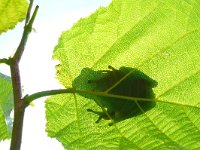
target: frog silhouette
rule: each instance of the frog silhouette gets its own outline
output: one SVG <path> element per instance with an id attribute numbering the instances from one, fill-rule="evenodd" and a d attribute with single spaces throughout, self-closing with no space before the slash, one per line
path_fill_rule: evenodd
<path id="1" fill-rule="evenodd" d="M 109 94 L 122 96 L 138 98 L 150 99 L 153 101 L 146 101 L 136 100 L 136 101 L 125 99 L 110 97 L 103 96 L 99 96 L 91 94 L 81 93 L 81 95 L 87 98 L 92 99 L 102 108 L 102 111 L 96 111 L 89 108 L 86 111 L 91 112 L 99 116 L 99 117 L 95 123 L 99 123 L 101 119 L 110 120 L 112 121 L 108 124 L 113 126 L 113 124 L 124 120 L 130 118 L 140 115 L 149 110 L 153 108 L 157 104 L 152 100 L 155 98 L 155 94 L 153 92 L 152 88 L 156 87 L 158 83 L 154 80 L 149 77 L 145 74 L 137 69 L 128 67 L 122 67 L 118 70 L 112 67 L 113 66 L 108 66 L 108 70 L 103 70 L 95 71 L 91 69 L 87 68 L 82 69 L 81 73 L 73 82 L 73 87 L 78 89 L 99 92 L 106 92 Z"/>

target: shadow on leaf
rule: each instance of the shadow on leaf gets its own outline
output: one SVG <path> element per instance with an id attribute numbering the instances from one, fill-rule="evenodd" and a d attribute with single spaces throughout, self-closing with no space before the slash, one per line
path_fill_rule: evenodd
<path id="1" fill-rule="evenodd" d="M 82 69 L 81 73 L 73 82 L 73 87 L 77 89 L 92 91 L 99 92 L 103 92 L 109 94 L 131 97 L 140 98 L 152 99 L 153 100 L 155 96 L 152 89 L 157 86 L 157 82 L 146 75 L 142 72 L 136 69 L 128 67 L 122 67 L 118 70 L 110 66 L 107 67 L 110 69 L 106 70 L 94 71 L 88 68 Z M 101 119 L 112 120 L 109 124 L 110 126 L 114 123 L 119 122 L 132 117 L 142 114 L 147 111 L 154 107 L 156 103 L 154 101 L 142 101 L 140 100 L 136 101 L 124 99 L 108 97 L 104 96 L 99 96 L 92 94 L 81 93 L 81 95 L 87 98 L 92 99 L 102 108 L 102 112 L 97 111 L 90 109 L 86 110 L 100 116 L 96 122 L 97 124 Z"/>

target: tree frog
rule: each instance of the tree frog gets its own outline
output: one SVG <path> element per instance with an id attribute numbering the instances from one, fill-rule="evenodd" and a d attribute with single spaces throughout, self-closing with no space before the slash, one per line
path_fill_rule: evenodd
<path id="1" fill-rule="evenodd" d="M 94 71 L 88 68 L 84 68 L 79 76 L 73 81 L 73 86 L 76 87 L 82 82 L 82 88 L 85 90 L 90 90 L 99 92 L 103 92 L 108 94 L 124 96 L 130 97 L 143 98 L 151 99 L 153 100 L 155 96 L 152 89 L 157 86 L 157 82 L 149 77 L 145 74 L 137 69 L 128 67 L 122 67 L 118 70 L 111 66 L 108 66 L 108 70 L 104 70 Z M 155 106 L 155 101 L 134 101 L 125 99 L 109 97 L 91 95 L 87 94 L 80 94 L 83 96 L 94 100 L 102 109 L 102 111 L 96 111 L 89 108 L 86 111 L 91 112 L 99 116 L 99 117 L 95 123 L 99 123 L 101 119 L 111 120 L 110 125 L 141 114 L 149 110 Z"/>

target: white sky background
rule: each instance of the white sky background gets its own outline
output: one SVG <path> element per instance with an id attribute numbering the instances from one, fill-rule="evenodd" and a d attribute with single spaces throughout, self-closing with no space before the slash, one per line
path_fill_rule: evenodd
<path id="1" fill-rule="evenodd" d="M 23 56 L 20 64 L 21 78 L 24 90 L 24 94 L 29 94 L 43 90 L 47 90 L 54 89 L 62 87 L 55 78 L 55 72 L 56 74 L 55 66 L 56 62 L 51 60 L 53 50 L 56 45 L 61 32 L 71 28 L 71 26 L 82 17 L 86 17 L 96 10 L 100 6 L 106 6 L 112 1 L 110 0 L 43 0 L 35 0 L 34 3 L 40 6 L 34 25 L 33 25 L 36 31 L 35 33 L 31 33 Z M 23 134 L 21 150 L 34 150 L 38 149 L 49 150 L 63 150 L 62 145 L 56 139 L 52 139 L 46 136 L 45 127 L 46 120 L 45 120 L 44 97 L 43 99 L 39 99 L 34 102 L 35 106 L 27 108 L 25 114 Z M 0 58 L 6 58 L 10 56 L 14 51 L 17 47 L 19 43 L 23 29 L 24 22 L 18 24 L 15 29 L 7 32 L 0 35 Z M 11 141 L 7 140 L 0 143 L 0 150 L 9 150 L 10 142 Z M 0 72 L 9 75 L 9 68 L 5 65 L 0 65 Z"/>

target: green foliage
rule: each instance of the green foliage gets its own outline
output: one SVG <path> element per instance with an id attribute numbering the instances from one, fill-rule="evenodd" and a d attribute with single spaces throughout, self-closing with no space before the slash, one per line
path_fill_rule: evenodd
<path id="1" fill-rule="evenodd" d="M 109 64 L 118 69 L 122 66 L 136 68 L 158 82 L 158 86 L 153 89 L 157 100 L 156 106 L 141 115 L 135 116 L 117 123 L 112 126 L 108 126 L 108 120 L 103 120 L 96 124 L 97 117 L 92 113 L 86 111 L 91 108 L 97 111 L 102 111 L 94 101 L 79 94 L 64 94 L 51 97 L 46 102 L 47 131 L 49 136 L 57 138 L 63 145 L 67 149 L 160 149 L 200 149 L 200 72 L 200 41 L 200 4 L 198 0 L 189 0 L 185 1 L 181 0 L 147 0 L 143 1 L 133 0 L 115 0 L 106 8 L 100 8 L 88 18 L 82 19 L 73 26 L 71 30 L 64 32 L 60 37 L 59 42 L 54 51 L 54 58 L 60 60 L 60 65 L 56 67 L 58 71 L 57 76 L 60 82 L 66 87 L 72 87 L 72 83 L 79 75 L 83 68 L 90 68 L 93 70 L 105 70 Z M 97 95 L 112 96 L 104 91 L 100 91 Z M 96 91 L 88 90 L 89 95 L 97 96 Z M 87 81 L 89 75 L 85 75 L 82 80 Z M 79 87 L 80 91 L 85 87 Z"/>
<path id="2" fill-rule="evenodd" d="M 28 4 L 26 0 L 0 0 L 0 35 L 2 32 L 6 32 L 8 29 L 12 29 L 18 22 L 23 20 L 25 17 L 28 6 Z"/>
<path id="3" fill-rule="evenodd" d="M 10 113 L 13 108 L 13 103 L 12 88 L 11 81 L 10 77 L 4 75 L 0 73 L 0 87 L 1 85 L 0 94 L 0 130 L 0 140 L 4 140 L 5 139 L 10 138 L 11 134 L 12 123 L 12 119 L 10 117 Z"/>

